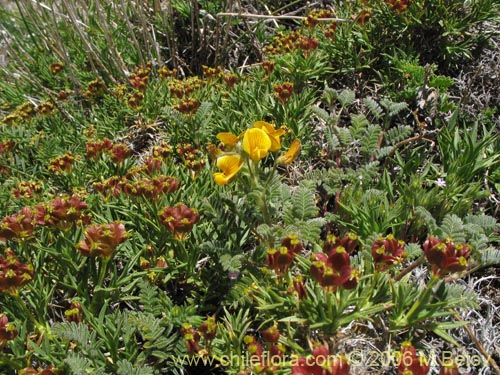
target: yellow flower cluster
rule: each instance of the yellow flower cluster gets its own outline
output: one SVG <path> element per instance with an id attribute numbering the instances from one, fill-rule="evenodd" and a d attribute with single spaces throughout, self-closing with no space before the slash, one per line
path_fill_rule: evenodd
<path id="1" fill-rule="evenodd" d="M 281 128 L 277 129 L 271 124 L 264 121 L 256 121 L 252 127 L 238 136 L 228 132 L 219 133 L 217 137 L 224 145 L 227 152 L 221 154 L 217 159 L 217 167 L 223 171 L 214 173 L 214 179 L 217 185 L 225 185 L 232 181 L 243 166 L 245 158 L 249 158 L 256 163 L 267 156 L 269 152 L 275 152 L 281 150 L 281 138 L 284 134 L 285 130 Z M 281 165 L 287 165 L 293 162 L 299 153 L 301 148 L 300 140 L 295 139 L 287 152 L 277 158 L 277 163 Z"/>

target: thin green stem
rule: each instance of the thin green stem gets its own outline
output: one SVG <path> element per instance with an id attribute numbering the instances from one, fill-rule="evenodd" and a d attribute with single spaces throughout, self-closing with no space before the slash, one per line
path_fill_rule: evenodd
<path id="1" fill-rule="evenodd" d="M 415 302 L 406 315 L 406 320 L 409 321 L 421 310 L 424 305 L 428 303 L 434 286 L 440 279 L 436 276 L 432 275 L 427 285 L 425 290 L 419 297 Z"/>

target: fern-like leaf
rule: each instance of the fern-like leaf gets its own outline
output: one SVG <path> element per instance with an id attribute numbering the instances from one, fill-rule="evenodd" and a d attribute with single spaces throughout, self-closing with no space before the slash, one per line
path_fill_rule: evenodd
<path id="1" fill-rule="evenodd" d="M 242 262 L 241 261 L 244 256 L 240 254 L 233 256 L 229 254 L 224 254 L 220 256 L 219 261 L 224 271 L 233 272 L 240 270 L 242 266 Z"/>
<path id="2" fill-rule="evenodd" d="M 117 362 L 117 375 L 154 375 L 154 369 L 146 365 L 147 366 L 134 367 L 131 363 L 126 360 L 121 360 Z"/>
<path id="3" fill-rule="evenodd" d="M 316 106 L 317 107 L 312 107 L 312 111 L 317 117 L 325 122 L 325 123 L 329 125 L 333 123 L 333 119 L 329 113 L 324 109 Z"/>
<path id="4" fill-rule="evenodd" d="M 447 238 L 451 238 L 454 242 L 461 243 L 466 241 L 464 230 L 464 226 L 462 220 L 458 216 L 454 215 L 447 215 L 445 216 L 441 225 L 441 229 L 443 236 Z"/>
<path id="5" fill-rule="evenodd" d="M 371 115 L 372 115 L 377 119 L 381 119 L 383 114 L 383 110 L 381 106 L 372 98 L 366 98 L 362 100 L 364 101 L 363 102 L 369 111 Z"/>
<path id="6" fill-rule="evenodd" d="M 445 283 L 444 288 L 445 297 L 447 304 L 447 306 L 451 308 L 470 309 L 476 309 L 479 307 L 478 300 L 478 296 L 473 290 L 469 289 L 464 286 L 460 284 L 452 283 Z"/>
<path id="7" fill-rule="evenodd" d="M 98 358 L 102 355 L 98 349 L 102 346 L 103 342 L 101 339 L 97 339 L 96 332 L 89 329 L 85 324 L 73 322 L 63 322 L 52 327 L 54 335 L 59 336 L 61 339 L 69 341 L 78 346 L 76 347 L 92 360 Z"/>
<path id="8" fill-rule="evenodd" d="M 423 220 L 429 232 L 429 234 L 436 236 L 441 236 L 441 231 L 436 221 L 432 215 L 428 210 L 421 206 L 419 206 L 415 208 L 415 214 Z"/>
<path id="9" fill-rule="evenodd" d="M 95 367 L 94 363 L 90 360 L 78 354 L 73 352 L 69 352 L 67 357 L 63 362 L 69 367 L 71 375 L 104 375 L 105 371 L 101 368 L 101 369 Z"/>
<path id="10" fill-rule="evenodd" d="M 366 128 L 367 128 L 370 123 L 364 114 L 354 114 L 352 115 L 351 116 L 351 125 L 350 130 L 351 134 L 354 139 L 358 139 Z"/>
<path id="11" fill-rule="evenodd" d="M 354 103 L 355 99 L 355 92 L 349 89 L 345 89 L 338 95 L 337 99 L 343 108 L 350 105 Z"/>
<path id="12" fill-rule="evenodd" d="M 349 129 L 341 127 L 335 127 L 334 129 L 337 136 L 342 146 L 346 147 L 347 146 L 351 145 L 353 142 L 353 137 Z"/>
<path id="13" fill-rule="evenodd" d="M 195 119 L 200 125 L 200 127 L 204 128 L 207 126 L 211 119 L 213 114 L 212 107 L 213 109 L 213 103 L 206 101 L 205 101 L 201 103 L 196 112 Z"/>
<path id="14" fill-rule="evenodd" d="M 495 218 L 487 215 L 469 215 L 464 218 L 464 223 L 469 224 L 473 224 L 477 225 L 483 229 L 484 233 L 488 236 L 494 232 L 500 229 L 500 225 Z"/>
<path id="15" fill-rule="evenodd" d="M 382 147 L 376 150 L 375 153 L 375 158 L 377 159 L 381 159 L 390 155 L 394 148 L 391 146 L 385 146 L 387 147 Z"/>
<path id="16" fill-rule="evenodd" d="M 377 150 L 378 143 L 380 135 L 382 131 L 379 125 L 369 125 L 366 130 L 366 134 L 362 137 L 361 142 L 361 151 L 368 155 L 373 155 Z"/>
<path id="17" fill-rule="evenodd" d="M 385 137 L 385 141 L 389 144 L 393 145 L 405 139 L 411 135 L 413 131 L 413 127 L 406 125 L 403 125 L 391 128 L 386 132 Z"/>
<path id="18" fill-rule="evenodd" d="M 143 306 L 143 312 L 151 314 L 154 316 L 160 316 L 163 310 L 162 305 L 158 301 L 160 300 L 159 295 L 159 291 L 157 287 L 149 282 L 145 280 L 141 280 L 139 283 L 140 295 L 140 301 Z"/>
<path id="19" fill-rule="evenodd" d="M 408 104 L 404 102 L 402 102 L 396 103 L 392 102 L 389 104 L 388 111 L 389 111 L 388 115 L 391 117 L 393 117 L 397 115 L 408 108 Z"/>
<path id="20" fill-rule="evenodd" d="M 321 233 L 322 228 L 326 223 L 326 218 L 315 218 L 305 221 L 297 221 L 292 224 L 287 226 L 284 231 L 285 235 L 296 234 L 302 241 L 314 243 L 319 237 Z"/>
<path id="21" fill-rule="evenodd" d="M 488 248 L 480 252 L 480 258 L 481 266 L 485 267 L 495 265 L 500 265 L 500 249 L 499 249 L 492 247 L 488 247 Z"/>
<path id="22" fill-rule="evenodd" d="M 313 181 L 312 183 L 305 181 L 300 184 L 300 185 L 294 193 L 292 197 L 293 213 L 296 220 L 307 220 L 316 217 L 318 210 L 315 204 L 315 185 Z"/>

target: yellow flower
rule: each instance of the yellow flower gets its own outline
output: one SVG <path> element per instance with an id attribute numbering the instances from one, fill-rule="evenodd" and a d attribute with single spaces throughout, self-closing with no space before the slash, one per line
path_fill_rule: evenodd
<path id="1" fill-rule="evenodd" d="M 241 156 L 237 154 L 226 154 L 217 158 L 217 167 L 224 172 L 218 172 L 213 174 L 216 184 L 220 186 L 225 185 L 232 181 L 235 176 L 242 167 L 243 163 L 243 160 Z"/>
<path id="2" fill-rule="evenodd" d="M 229 132 L 222 132 L 217 134 L 217 139 L 218 139 L 226 146 L 230 149 L 235 147 L 239 140 L 239 137 Z"/>
<path id="3" fill-rule="evenodd" d="M 272 145 L 271 139 L 265 131 L 261 129 L 257 128 L 251 128 L 246 131 L 243 137 L 242 145 L 243 149 L 255 163 L 262 159 L 266 157 Z"/>
<path id="4" fill-rule="evenodd" d="M 285 132 L 285 130 L 281 128 L 279 129 L 275 129 L 274 125 L 271 124 L 264 121 L 258 121 L 254 123 L 254 128 L 258 128 L 264 130 L 271 140 L 272 144 L 270 149 L 268 150 L 272 152 L 277 151 L 281 148 L 280 138 Z"/>
<path id="5" fill-rule="evenodd" d="M 301 144 L 299 139 L 295 139 L 292 143 L 290 147 L 285 154 L 284 154 L 279 157 L 278 156 L 277 163 L 280 165 L 288 165 L 292 163 L 296 158 L 299 154 L 301 150 Z"/>

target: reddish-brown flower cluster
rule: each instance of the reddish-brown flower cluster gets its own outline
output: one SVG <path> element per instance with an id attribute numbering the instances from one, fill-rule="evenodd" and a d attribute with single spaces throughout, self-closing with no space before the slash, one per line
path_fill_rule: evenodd
<path id="1" fill-rule="evenodd" d="M 348 375 L 350 370 L 347 358 L 342 355 L 331 355 L 328 344 L 317 344 L 313 349 L 311 357 L 299 357 L 296 361 L 297 363 L 292 365 L 292 375 Z"/>
<path id="2" fill-rule="evenodd" d="M 209 79 L 213 79 L 217 78 L 222 74 L 222 70 L 221 67 L 209 67 L 204 65 L 202 66 L 203 74 L 204 78 Z"/>
<path id="3" fill-rule="evenodd" d="M 237 74 L 233 73 L 224 73 L 222 77 L 223 77 L 224 80 L 229 88 L 233 88 L 235 84 L 237 84 L 239 80 L 239 78 Z"/>
<path id="4" fill-rule="evenodd" d="M 312 27 L 317 26 L 319 22 L 318 19 L 323 18 L 329 18 L 333 17 L 333 14 L 331 10 L 327 9 L 315 9 L 310 12 L 309 13 L 304 21 L 304 26 L 308 27 Z"/>
<path id="5" fill-rule="evenodd" d="M 138 180 L 129 180 L 125 177 L 114 176 L 100 183 L 94 183 L 94 189 L 99 192 L 107 194 L 109 196 L 117 197 L 121 192 L 133 197 L 144 197 L 154 199 L 159 198 L 161 194 L 174 192 L 179 189 L 179 184 L 177 180 L 171 177 L 165 176 L 156 176 L 152 178 L 145 178 Z"/>
<path id="6" fill-rule="evenodd" d="M 105 154 L 109 155 L 114 162 L 118 164 L 124 161 L 128 157 L 132 154 L 131 149 L 126 145 L 122 143 L 113 144 L 111 140 L 107 138 L 103 138 L 105 139 L 94 141 L 90 141 L 86 143 L 86 157 L 90 159 L 95 159 L 101 155 Z"/>
<path id="7" fill-rule="evenodd" d="M 262 62 L 262 67 L 268 76 L 271 74 L 274 69 L 275 65 L 275 63 L 274 62 L 270 60 L 267 60 Z"/>
<path id="8" fill-rule="evenodd" d="M 39 204 L 33 208 L 29 207 L 23 207 L 21 211 L 10 216 L 4 217 L 0 223 L 0 241 L 6 242 L 11 239 L 18 239 L 23 240 L 32 236 L 37 225 L 46 226 L 50 226 L 65 230 L 69 228 L 76 222 L 86 223 L 90 219 L 81 212 L 87 208 L 87 204 L 75 195 L 70 196 L 61 196 L 51 201 Z"/>
<path id="9" fill-rule="evenodd" d="M 205 341 L 205 346 L 208 347 L 216 335 L 217 327 L 215 316 L 209 316 L 198 328 L 196 331 L 190 323 L 183 323 L 180 331 L 183 336 L 185 340 L 188 355 L 189 354 L 194 354 L 200 352 L 200 341 L 202 336 Z"/>
<path id="10" fill-rule="evenodd" d="M 165 79 L 168 78 L 172 78 L 176 76 L 177 74 L 177 69 L 172 69 L 171 71 L 168 67 L 164 66 L 163 66 L 158 69 L 158 74 L 161 78 Z"/>
<path id="11" fill-rule="evenodd" d="M 279 99 L 282 104 L 286 103 L 293 93 L 293 89 L 294 87 L 293 83 L 289 82 L 285 82 L 281 84 L 275 84 L 273 85 L 273 89 L 275 93 L 275 96 Z"/>
<path id="12" fill-rule="evenodd" d="M 352 18 L 359 24 L 363 24 L 367 22 L 371 17 L 372 13 L 371 9 L 366 9 L 357 14 L 358 15 L 353 15 Z"/>
<path id="13" fill-rule="evenodd" d="M 195 177 L 199 171 L 204 167 L 206 163 L 206 159 L 202 150 L 198 149 L 193 145 L 188 143 L 177 144 L 176 149 L 177 155 L 180 157 L 186 167 L 190 169 L 193 173 Z"/>
<path id="14" fill-rule="evenodd" d="M 211 315 L 213 316 L 208 316 L 206 320 L 198 327 L 198 331 L 204 339 L 206 343 L 207 347 L 209 345 L 211 341 L 215 338 L 217 330 L 217 325 L 215 317 L 215 315 Z"/>
<path id="15" fill-rule="evenodd" d="M 351 233 L 342 238 L 335 237 L 330 235 L 324 244 L 323 249 L 323 253 L 315 253 L 312 257 L 312 264 L 310 268 L 311 275 L 315 280 L 319 282 L 322 287 L 335 289 L 339 287 L 350 289 L 356 287 L 358 279 L 358 271 L 351 268 L 350 263 L 350 258 L 349 254 L 355 250 L 358 244 L 357 236 Z"/>
<path id="16" fill-rule="evenodd" d="M 65 317 L 67 321 L 72 322 L 80 323 L 83 320 L 82 315 L 83 311 L 82 307 L 80 303 L 76 301 L 75 301 L 70 304 L 70 305 L 69 309 L 64 312 Z"/>
<path id="17" fill-rule="evenodd" d="M 81 158 L 75 155 L 70 151 L 49 161 L 48 171 L 58 174 L 63 173 L 70 173 L 75 162 Z"/>
<path id="18" fill-rule="evenodd" d="M 87 90 L 84 91 L 83 94 L 86 98 L 91 99 L 98 98 L 96 97 L 101 97 L 104 93 L 106 89 L 106 88 L 105 84 L 103 80 L 99 78 L 96 79 L 91 81 L 87 86 Z"/>
<path id="19" fill-rule="evenodd" d="M 14 147 L 15 146 L 15 142 L 12 140 L 8 140 L 0 142 L 0 154 L 8 154 Z"/>
<path id="20" fill-rule="evenodd" d="M 298 50 L 302 50 L 305 56 L 310 53 L 318 47 L 319 43 L 317 39 L 306 36 L 296 31 L 294 31 L 288 34 L 281 34 L 273 38 L 273 44 L 265 48 L 265 52 L 270 55 L 275 55 L 287 53 L 291 51 Z"/>
<path id="21" fill-rule="evenodd" d="M 42 183 L 39 181 L 20 181 L 16 187 L 12 189 L 12 195 L 17 199 L 21 198 L 30 199 L 34 197 L 34 195 L 42 192 Z"/>
<path id="22" fill-rule="evenodd" d="M 29 207 L 23 207 L 20 212 L 14 214 L 3 218 L 0 222 L 0 241 L 5 242 L 8 240 L 13 239 L 25 240 L 26 239 L 32 237 L 36 222 L 35 213 L 33 209 Z"/>
<path id="23" fill-rule="evenodd" d="M 171 95 L 172 95 L 178 98 L 182 98 L 191 94 L 195 90 L 200 87 L 201 83 L 200 79 L 197 77 L 191 77 L 184 80 L 178 80 L 176 79 L 169 81 L 168 85 Z"/>
<path id="24" fill-rule="evenodd" d="M 401 355 L 398 368 L 398 375 L 426 375 L 429 371 L 429 366 L 428 361 L 425 357 L 421 357 L 417 356 L 417 352 L 411 342 L 406 341 L 402 343 L 402 345 L 400 353 Z"/>
<path id="25" fill-rule="evenodd" d="M 66 230 L 72 227 L 76 223 L 88 223 L 90 219 L 87 215 L 83 214 L 83 212 L 88 206 L 86 202 L 76 195 L 58 197 L 51 201 L 37 205 L 34 210 L 36 213 L 36 224 L 46 226 L 51 226 L 59 229 Z"/>
<path id="26" fill-rule="evenodd" d="M 300 276 L 295 276 L 293 279 L 293 288 L 291 291 L 292 293 L 295 292 L 299 300 L 304 300 L 307 296 L 307 291 L 305 287 L 304 282 L 303 276 L 299 275 Z"/>
<path id="27" fill-rule="evenodd" d="M 198 99 L 187 97 L 189 98 L 184 98 L 179 101 L 173 108 L 182 113 L 191 114 L 195 114 L 198 109 L 201 103 Z"/>
<path id="28" fill-rule="evenodd" d="M 101 155 L 101 154 L 105 152 L 109 152 L 112 148 L 113 144 L 111 140 L 107 138 L 103 138 L 105 139 L 95 141 L 91 141 L 87 142 L 85 146 L 86 148 L 86 157 L 90 159 L 94 159 Z"/>
<path id="29" fill-rule="evenodd" d="M 292 263 L 296 255 L 300 254 L 304 248 L 301 242 L 296 235 L 291 235 L 282 240 L 280 249 L 268 249 L 266 257 L 268 267 L 272 269 L 279 274 L 282 274 L 286 272 Z"/>
<path id="30" fill-rule="evenodd" d="M 13 340 L 16 336 L 17 338 L 18 333 L 14 325 L 13 324 L 8 322 L 8 317 L 4 314 L 0 314 L 0 350 L 1 350 L 6 346 L 8 341 Z"/>
<path id="31" fill-rule="evenodd" d="M 405 242 L 401 240 L 397 240 L 391 233 L 385 237 L 380 238 L 375 241 L 372 246 L 372 255 L 375 263 L 383 268 L 390 266 L 396 263 L 401 263 L 406 257 L 405 246 Z"/>
<path id="32" fill-rule="evenodd" d="M 142 170 L 146 172 L 148 175 L 152 175 L 156 172 L 160 171 L 162 166 L 165 161 L 168 161 L 173 153 L 172 147 L 168 143 L 164 142 L 159 145 L 153 147 L 151 155 L 146 159 L 143 165 Z"/>
<path id="33" fill-rule="evenodd" d="M 85 238 L 76 246 L 82 255 L 87 256 L 102 256 L 109 259 L 113 254 L 117 246 L 126 240 L 127 236 L 127 233 L 123 224 L 118 222 L 106 224 L 95 224 L 86 228 L 85 233 Z"/>
<path id="34" fill-rule="evenodd" d="M 168 268 L 168 265 L 169 266 L 167 261 L 163 255 L 162 255 L 155 258 L 157 259 L 152 259 L 154 262 L 154 267 L 159 268 Z M 139 263 L 140 268 L 144 270 L 149 270 L 152 266 L 152 262 L 149 260 L 143 257 L 141 257 Z M 150 274 L 148 275 L 150 278 L 155 276 L 154 274 Z"/>
<path id="35" fill-rule="evenodd" d="M 12 125 L 23 120 L 31 118 L 35 113 L 34 106 L 30 102 L 26 102 L 16 107 L 17 108 L 13 112 L 6 116 L 2 118 L 1 122 L 10 125 Z"/>
<path id="36" fill-rule="evenodd" d="M 72 93 L 70 90 L 60 90 L 57 94 L 57 99 L 60 101 L 65 101 L 69 98 Z"/>
<path id="37" fill-rule="evenodd" d="M 451 239 L 439 239 L 434 237 L 430 237 L 424 242 L 423 249 L 426 257 L 432 268 L 432 272 L 437 276 L 442 276 L 451 273 L 463 271 L 467 268 L 469 258 L 471 253 L 471 249 L 470 245 L 463 243 L 459 243 L 455 244 Z"/>
<path id="38" fill-rule="evenodd" d="M 330 23 L 329 23 L 327 28 L 325 29 L 324 33 L 325 37 L 329 38 L 330 40 L 334 40 L 335 38 L 337 28 L 337 24 L 336 22 L 332 22 Z"/>
<path id="39" fill-rule="evenodd" d="M 42 115 L 48 115 L 55 111 L 55 106 L 53 102 L 49 100 L 48 100 L 37 105 L 35 108 L 36 113 Z"/>
<path id="40" fill-rule="evenodd" d="M 284 345 L 278 342 L 280 334 L 276 327 L 274 326 L 264 330 L 262 337 L 266 343 L 268 350 L 265 352 L 262 344 L 252 335 L 248 335 L 244 337 L 244 342 L 247 346 L 247 350 L 250 355 L 250 361 L 252 365 L 252 370 L 258 374 L 274 374 L 279 368 L 278 364 L 282 361 L 285 355 L 286 349 Z"/>
<path id="41" fill-rule="evenodd" d="M 406 11 L 411 1 L 409 0 L 384 0 L 384 2 L 390 6 L 391 10 L 396 11 L 394 12 L 400 13 Z"/>
<path id="42" fill-rule="evenodd" d="M 135 110 L 139 110 L 144 99 L 144 93 L 138 90 L 136 90 L 130 94 L 129 95 L 127 99 L 127 103 L 129 107 Z"/>
<path id="43" fill-rule="evenodd" d="M 49 68 L 51 74 L 55 75 L 61 71 L 64 67 L 64 64 L 61 62 L 55 62 L 57 63 L 52 63 Z"/>
<path id="44" fill-rule="evenodd" d="M 159 219 L 175 237 L 175 238 L 180 240 L 184 239 L 198 221 L 200 216 L 197 210 L 190 208 L 183 204 L 180 203 L 173 207 L 164 207 L 159 213 Z"/>
<path id="45" fill-rule="evenodd" d="M 20 262 L 18 258 L 10 248 L 4 250 L 4 256 L 0 256 L 0 292 L 4 292 L 13 295 L 17 294 L 18 290 L 23 286 L 32 280 L 34 271 L 32 266 Z"/>
<path id="46" fill-rule="evenodd" d="M 135 72 L 132 72 L 129 77 L 129 81 L 131 85 L 132 86 L 136 89 L 140 91 L 144 91 L 146 89 L 149 78 L 149 76 L 152 67 L 150 63 L 145 66 L 139 67 L 136 68 Z"/>
<path id="47" fill-rule="evenodd" d="M 160 194 L 171 193 L 177 191 L 179 187 L 178 181 L 174 178 L 166 176 L 158 176 L 153 178 L 144 178 L 138 181 L 126 181 L 122 186 L 123 192 L 131 196 L 140 196 L 153 199 L 158 198 Z"/>
<path id="48" fill-rule="evenodd" d="M 191 355 L 199 352 L 200 348 L 199 343 L 201 338 L 200 333 L 196 330 L 194 328 L 190 323 L 183 323 L 180 332 L 183 336 L 185 340 L 187 351 L 187 353 Z"/>

